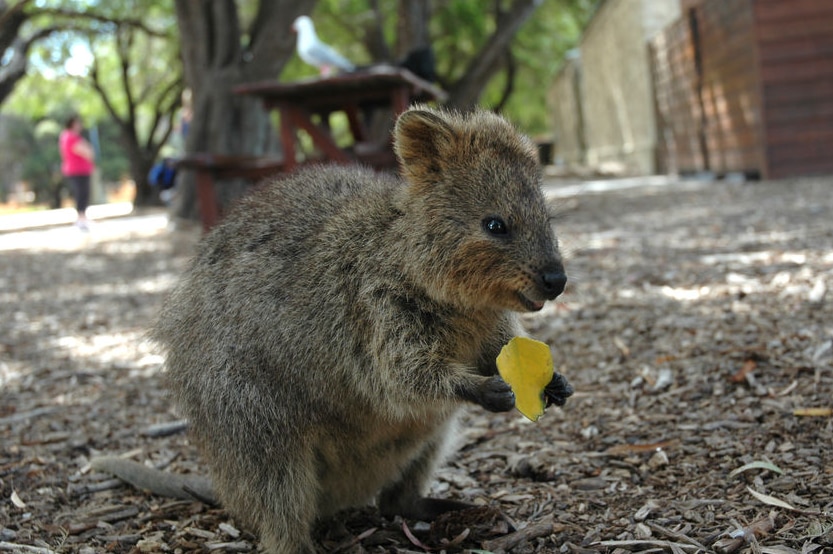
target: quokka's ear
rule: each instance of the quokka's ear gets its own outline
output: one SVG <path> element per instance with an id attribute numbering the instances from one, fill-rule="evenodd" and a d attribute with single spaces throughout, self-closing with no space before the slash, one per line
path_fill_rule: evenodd
<path id="1" fill-rule="evenodd" d="M 452 125 L 441 113 L 427 109 L 416 107 L 403 113 L 397 121 L 394 131 L 394 149 L 406 178 L 413 184 L 426 184 L 436 181 L 443 170 L 447 157 L 451 152 L 456 139 L 456 134 Z"/>

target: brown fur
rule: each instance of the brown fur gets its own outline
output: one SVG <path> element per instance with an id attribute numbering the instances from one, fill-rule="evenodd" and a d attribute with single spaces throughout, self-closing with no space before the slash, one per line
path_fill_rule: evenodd
<path id="1" fill-rule="evenodd" d="M 515 398 L 496 372 L 495 359 L 502 345 L 520 332 L 514 312 L 536 310 L 563 290 L 563 269 L 540 189 L 540 174 L 534 146 L 500 117 L 482 111 L 466 116 L 417 108 L 404 113 L 395 127 L 395 143 L 403 180 L 355 167 L 315 167 L 276 181 L 245 198 L 234 212 L 203 240 L 197 257 L 165 307 L 153 335 L 165 348 L 171 388 L 208 462 L 218 496 L 231 513 L 257 530 L 267 551 L 274 553 L 313 552 L 310 532 L 315 521 L 345 507 L 377 501 L 384 513 L 427 518 L 460 505 L 421 498 L 454 426 L 455 414 L 464 401 L 474 401 L 494 411 L 511 409 Z M 509 226 L 507 235 L 493 235 L 483 222 L 497 215 Z"/>

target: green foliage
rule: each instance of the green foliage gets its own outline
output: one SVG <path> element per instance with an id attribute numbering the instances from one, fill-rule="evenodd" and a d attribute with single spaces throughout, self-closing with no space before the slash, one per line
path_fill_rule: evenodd
<path id="1" fill-rule="evenodd" d="M 433 46 L 437 62 L 437 71 L 444 82 L 452 82 L 462 77 L 467 65 L 485 43 L 490 33 L 494 31 L 495 25 L 492 15 L 492 3 L 452 0 L 434 12 L 430 26 Z"/>
<path id="2" fill-rule="evenodd" d="M 60 180 L 60 158 L 56 147 L 58 135 L 54 133 L 55 128 L 42 132 L 37 132 L 40 126 L 34 128 L 27 126 L 25 130 L 27 137 L 27 145 L 30 149 L 30 154 L 22 158 L 23 164 L 22 178 L 31 185 L 38 201 L 47 202 L 51 193 Z"/>
<path id="3" fill-rule="evenodd" d="M 57 148 L 57 136 L 60 126 L 53 124 L 36 127 L 29 119 L 5 116 L 2 121 L 2 142 L 4 146 L 0 151 L 0 167 L 4 168 L 4 181 L 0 190 L 4 193 L 20 180 L 28 182 L 38 202 L 49 202 L 53 191 L 60 181 L 60 161 Z"/>
<path id="4" fill-rule="evenodd" d="M 34 135 L 31 131 L 31 127 L 25 119 L 7 116 L 0 119 L 0 138 L 4 146 L 0 149 L 0 167 L 4 167 L 4 173 L 7 177 L 0 188 L 0 193 L 4 194 L 0 200 L 5 201 L 5 193 L 10 190 L 11 186 L 21 179 L 23 170 L 22 165 L 32 150 Z"/>
<path id="5" fill-rule="evenodd" d="M 115 182 L 130 176 L 131 170 L 122 145 L 122 136 L 118 125 L 110 119 L 103 120 L 96 126 L 99 140 L 96 164 L 100 172 L 101 177 L 104 182 Z"/>
<path id="6" fill-rule="evenodd" d="M 86 121 L 97 121 L 106 117 L 104 108 L 97 96 L 81 80 L 67 76 L 57 76 L 47 77 L 44 72 L 33 71 L 18 85 L 2 106 L 2 112 L 29 118 L 35 122 L 48 118 L 56 118 L 60 120 L 72 113 L 78 113 Z"/>
<path id="7" fill-rule="evenodd" d="M 514 122 L 527 132 L 537 134 L 549 132 L 549 119 L 547 111 L 547 93 L 563 63 L 566 52 L 575 47 L 596 3 L 594 0 L 545 0 L 533 16 L 520 30 L 512 46 L 512 51 L 517 67 L 514 92 L 503 110 Z M 505 81 L 505 74 L 496 78 L 485 91 L 483 99 L 485 105 L 493 105 L 498 99 Z"/>
<path id="8" fill-rule="evenodd" d="M 140 144 L 150 145 L 163 138 L 157 134 L 165 130 L 155 127 L 156 120 L 160 115 L 164 115 L 170 105 L 176 101 L 182 89 L 179 45 L 175 31 L 176 21 L 171 8 L 163 3 L 146 0 L 133 0 L 128 2 L 110 3 L 112 12 L 106 15 L 113 18 L 126 17 L 142 8 L 142 21 L 150 29 L 169 29 L 167 33 L 159 35 L 149 33 L 129 25 L 120 25 L 109 35 L 92 35 L 87 38 L 89 49 L 94 55 L 95 63 L 91 66 L 89 74 L 101 89 L 98 94 L 115 117 L 124 124 L 132 125 L 136 141 Z"/>

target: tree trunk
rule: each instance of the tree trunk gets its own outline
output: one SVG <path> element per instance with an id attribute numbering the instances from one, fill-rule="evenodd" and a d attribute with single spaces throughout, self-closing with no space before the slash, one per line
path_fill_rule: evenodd
<path id="1" fill-rule="evenodd" d="M 193 116 L 186 142 L 186 153 L 205 152 L 220 154 L 260 155 L 278 150 L 278 145 L 267 113 L 256 99 L 235 95 L 231 89 L 243 83 L 277 78 L 294 51 L 295 36 L 291 31 L 291 25 L 295 18 L 312 10 L 316 0 L 261 0 L 251 27 L 246 34 L 241 28 L 236 3 L 232 0 L 176 0 L 176 10 L 181 39 L 185 80 L 193 95 Z M 175 216 L 192 219 L 196 217 L 197 206 L 192 172 L 184 172 L 179 183 L 180 192 L 174 205 Z M 226 205 L 241 194 L 248 184 L 237 182 L 223 182 L 217 189 L 221 205 Z"/>
<path id="2" fill-rule="evenodd" d="M 429 23 L 431 18 L 431 8 L 429 0 L 400 0 L 398 6 L 398 14 L 396 48 L 396 59 L 401 61 L 412 49 L 430 47 Z"/>
<path id="3" fill-rule="evenodd" d="M 155 156 L 151 156 L 147 151 L 136 145 L 129 145 L 125 148 L 131 171 L 134 176 L 135 188 L 134 206 L 155 206 L 162 205 L 158 189 L 150 185 L 148 181 L 148 175 L 155 161 Z"/>

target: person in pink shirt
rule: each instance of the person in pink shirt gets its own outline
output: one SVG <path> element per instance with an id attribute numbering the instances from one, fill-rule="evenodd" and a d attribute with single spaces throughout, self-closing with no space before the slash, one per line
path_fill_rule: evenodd
<path id="1" fill-rule="evenodd" d="M 81 134 L 83 125 L 79 116 L 73 115 L 67 119 L 65 126 L 59 137 L 59 149 L 62 161 L 61 170 L 66 182 L 72 191 L 76 202 L 77 217 L 76 226 L 83 230 L 89 230 L 89 221 L 86 215 L 86 210 L 89 204 L 91 180 L 91 176 L 95 167 L 95 153 L 93 147 Z"/>

